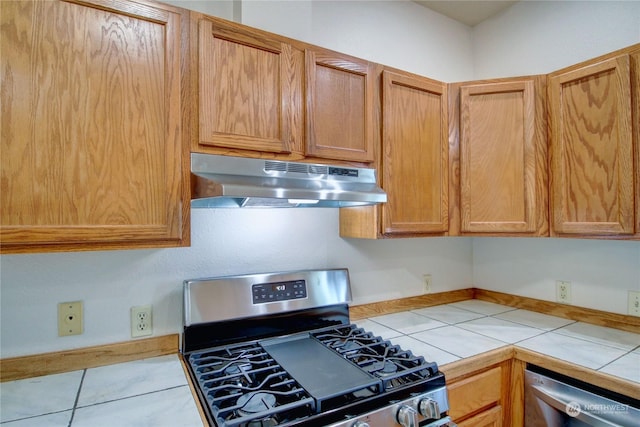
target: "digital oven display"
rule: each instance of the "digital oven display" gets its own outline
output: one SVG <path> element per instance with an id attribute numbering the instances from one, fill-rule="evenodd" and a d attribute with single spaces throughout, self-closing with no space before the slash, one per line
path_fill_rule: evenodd
<path id="1" fill-rule="evenodd" d="M 253 304 L 259 304 L 289 300 L 302 299 L 307 297 L 307 290 L 305 280 L 296 280 L 291 281 L 271 283 L 253 284 L 252 287 L 252 300 Z"/>

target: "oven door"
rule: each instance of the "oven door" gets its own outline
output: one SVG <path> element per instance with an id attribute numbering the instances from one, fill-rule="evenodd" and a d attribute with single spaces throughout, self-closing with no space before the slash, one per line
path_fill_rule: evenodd
<path id="1" fill-rule="evenodd" d="M 585 427 L 591 426 L 598 427 L 625 427 L 637 425 L 640 418 L 640 410 L 631 406 L 565 383 L 541 374 L 527 370 L 525 374 L 525 427 L 572 427 L 576 426 Z"/>

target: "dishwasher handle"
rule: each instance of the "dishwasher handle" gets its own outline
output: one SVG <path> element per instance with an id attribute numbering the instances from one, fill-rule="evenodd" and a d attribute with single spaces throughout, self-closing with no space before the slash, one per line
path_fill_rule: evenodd
<path id="1" fill-rule="evenodd" d="M 589 424 L 590 426 L 597 427 L 625 427 L 623 426 L 604 419 L 596 415 L 582 410 L 582 408 L 578 402 L 571 401 L 567 402 L 546 390 L 543 386 L 534 383 L 531 387 L 535 396 L 554 408 L 571 417 Z M 574 409 L 575 411 L 569 410 Z"/>

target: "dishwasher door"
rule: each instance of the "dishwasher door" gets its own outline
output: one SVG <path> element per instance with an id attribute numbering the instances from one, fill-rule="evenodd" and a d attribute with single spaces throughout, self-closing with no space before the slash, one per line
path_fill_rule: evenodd
<path id="1" fill-rule="evenodd" d="M 525 427 L 569 427 L 578 426 L 585 427 L 589 426 L 598 427 L 640 427 L 640 409 L 626 403 L 622 403 L 577 387 L 528 369 L 525 372 Z"/>

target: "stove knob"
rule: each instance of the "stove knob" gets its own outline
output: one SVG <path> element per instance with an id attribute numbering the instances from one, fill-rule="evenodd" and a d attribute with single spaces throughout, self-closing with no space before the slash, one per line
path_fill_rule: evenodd
<path id="1" fill-rule="evenodd" d="M 404 427 L 418 427 L 417 415 L 417 411 L 414 409 L 406 405 L 402 405 L 398 411 L 396 417 L 398 423 Z"/>
<path id="2" fill-rule="evenodd" d="M 363 421 L 357 421 L 350 427 L 370 427 L 369 424 Z"/>
<path id="3" fill-rule="evenodd" d="M 418 410 L 421 415 L 428 419 L 439 419 L 441 416 L 438 403 L 437 401 L 431 398 L 425 398 L 420 401 L 418 405 Z"/>

